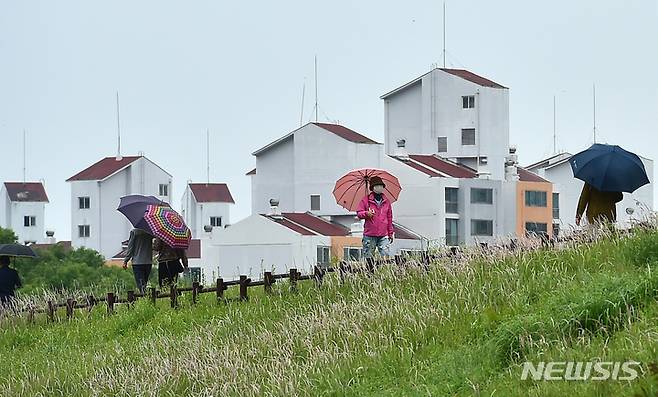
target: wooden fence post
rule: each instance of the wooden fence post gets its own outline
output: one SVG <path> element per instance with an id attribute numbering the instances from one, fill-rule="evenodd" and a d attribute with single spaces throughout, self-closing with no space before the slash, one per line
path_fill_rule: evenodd
<path id="1" fill-rule="evenodd" d="M 272 284 L 273 286 L 275 280 L 273 279 L 272 274 L 271 272 L 264 272 L 264 291 L 269 294 L 272 293 Z"/>
<path id="2" fill-rule="evenodd" d="M 74 310 L 75 303 L 76 303 L 73 299 L 69 298 L 66 301 L 66 311 L 67 317 L 69 320 L 73 318 Z"/>
<path id="3" fill-rule="evenodd" d="M 157 291 L 155 287 L 150 287 L 149 290 L 149 294 L 151 303 L 154 305 L 156 304 L 157 295 Z"/>
<path id="4" fill-rule="evenodd" d="M 129 290 L 128 292 L 127 290 L 127 300 L 130 306 L 135 302 L 135 293 L 133 290 Z"/>
<path id="5" fill-rule="evenodd" d="M 218 302 L 222 300 L 223 300 L 224 296 L 223 295 L 226 288 L 226 286 L 225 286 L 222 278 L 218 278 L 216 281 L 216 294 L 217 300 Z"/>
<path id="6" fill-rule="evenodd" d="M 27 319 L 28 323 L 34 323 L 35 311 L 34 307 L 30 306 L 28 313 L 28 315 Z"/>
<path id="7" fill-rule="evenodd" d="M 293 292 L 297 291 L 297 282 L 298 276 L 297 269 L 295 268 L 291 268 L 289 272 L 290 289 L 292 293 Z"/>
<path id="8" fill-rule="evenodd" d="M 55 320 L 55 306 L 53 302 L 52 301 L 48 301 L 47 304 L 47 315 L 50 322 L 54 322 Z"/>
<path id="9" fill-rule="evenodd" d="M 171 308 L 176 308 L 177 306 L 177 296 L 178 294 L 177 289 L 175 284 L 171 284 L 170 289 Z"/>
<path id="10" fill-rule="evenodd" d="M 324 275 L 326 271 L 319 266 L 317 264 L 314 269 L 314 278 L 316 287 L 321 287 L 323 280 Z"/>
<path id="11" fill-rule="evenodd" d="M 199 291 L 199 282 L 195 281 L 194 281 L 192 285 L 192 303 L 195 304 L 197 303 L 197 299 Z"/>
<path id="12" fill-rule="evenodd" d="M 113 314 L 114 312 L 115 297 L 114 293 L 110 292 L 108 292 L 106 297 L 108 314 Z"/>
<path id="13" fill-rule="evenodd" d="M 87 298 L 88 307 L 88 311 L 91 312 L 96 304 L 97 303 L 96 298 L 92 295 L 88 295 Z"/>
<path id="14" fill-rule="evenodd" d="M 248 300 L 248 284 L 249 284 L 251 280 L 246 277 L 248 276 L 244 275 L 240 275 L 239 282 L 239 286 L 240 300 L 244 301 Z"/>

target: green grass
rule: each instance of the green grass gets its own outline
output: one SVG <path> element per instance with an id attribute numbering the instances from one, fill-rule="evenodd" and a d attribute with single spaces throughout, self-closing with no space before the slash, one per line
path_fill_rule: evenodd
<path id="1" fill-rule="evenodd" d="M 184 295 L 179 309 L 171 310 L 166 299 L 153 306 L 142 300 L 132 308 L 119 306 L 115 315 L 108 317 L 101 306 L 90 313 L 76 312 L 75 319 L 48 324 L 42 316 L 32 325 L 19 318 L 5 323 L 0 330 L 0 396 L 57 395 L 169 396 L 186 395 L 364 395 L 547 396 L 558 395 L 611 396 L 652 396 L 658 394 L 658 377 L 650 364 L 658 362 L 658 231 L 637 231 L 633 237 L 609 236 L 597 242 L 561 250 L 541 249 L 508 257 L 475 255 L 466 263 L 448 266 L 436 263 L 429 272 L 413 267 L 404 270 L 391 267 L 379 270 L 375 275 L 354 275 L 341 285 L 335 275 L 329 275 L 319 290 L 311 283 L 301 283 L 298 293 L 290 293 L 287 282 L 278 282 L 272 297 L 251 288 L 249 302 L 216 303 L 213 294 L 204 294 L 196 306 Z M 520 376 L 523 361 L 641 361 L 644 372 L 636 381 L 521 381 Z"/>

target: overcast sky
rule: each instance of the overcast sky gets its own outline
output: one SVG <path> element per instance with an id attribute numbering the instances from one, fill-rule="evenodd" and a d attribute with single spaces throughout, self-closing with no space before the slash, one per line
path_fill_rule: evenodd
<path id="1" fill-rule="evenodd" d="M 178 208 L 186 180 L 205 181 L 205 130 L 211 130 L 211 181 L 228 183 L 237 203 L 232 212 L 233 223 L 250 214 L 250 182 L 245 173 L 256 165 L 251 152 L 299 126 L 302 86 L 306 78 L 305 122 L 309 121 L 313 104 L 313 56 L 318 54 L 320 121 L 337 121 L 376 140 L 383 141 L 383 104 L 378 96 L 430 70 L 431 65 L 440 61 L 442 50 L 442 1 L 333 0 L 329 1 L 65 1 L 0 0 L 0 136 L 2 140 L 1 181 L 22 179 L 22 130 L 28 131 L 27 179 L 45 179 L 50 202 L 46 209 L 46 229 L 54 229 L 59 239 L 70 239 L 70 187 L 64 180 L 104 157 L 116 154 L 115 91 L 120 93 L 123 155 L 141 152 L 174 175 L 174 205 Z M 517 145 L 521 164 L 531 163 L 553 153 L 553 95 L 557 95 L 558 148 L 574 152 L 582 150 L 592 143 L 592 85 L 596 82 L 597 128 L 600 141 L 617 144 L 644 156 L 658 160 L 658 50 L 658 3 L 654 0 L 452 1 L 447 1 L 447 67 L 465 68 L 510 88 L 510 140 Z"/>

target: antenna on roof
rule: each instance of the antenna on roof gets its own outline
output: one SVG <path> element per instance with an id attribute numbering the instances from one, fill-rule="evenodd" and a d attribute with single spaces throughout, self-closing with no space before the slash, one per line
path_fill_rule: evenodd
<path id="1" fill-rule="evenodd" d="M 23 183 L 25 186 L 26 182 L 26 132 L 24 128 L 23 130 Z"/>
<path id="2" fill-rule="evenodd" d="M 554 95 L 553 98 L 553 150 L 554 155 L 556 152 L 556 95 Z"/>
<path id="3" fill-rule="evenodd" d="M 302 92 L 301 102 L 300 121 L 300 126 L 302 126 L 303 120 L 304 107 L 305 95 L 305 88 L 306 78 L 304 78 L 304 80 Z"/>
<path id="4" fill-rule="evenodd" d="M 117 123 L 117 150 L 116 161 L 118 161 L 122 160 L 121 151 L 121 143 L 120 122 L 119 101 L 119 94 L 117 89 L 116 94 L 116 101 Z"/>
<path id="5" fill-rule="evenodd" d="M 207 129 L 207 143 L 206 141 L 207 149 L 207 181 L 206 185 L 208 185 L 210 182 L 210 151 L 209 147 L 210 141 L 209 129 Z"/>
<path id="6" fill-rule="evenodd" d="M 314 72 L 315 78 L 315 107 L 314 105 L 315 111 L 315 122 L 318 122 L 318 87 L 317 68 L 317 55 L 315 55 L 315 74 Z"/>
<path id="7" fill-rule="evenodd" d="M 443 68 L 446 68 L 446 3 L 444 0 L 443 7 L 443 54 L 442 52 L 443 58 Z"/>
<path id="8" fill-rule="evenodd" d="M 595 84 L 593 84 L 593 143 L 596 143 L 596 97 Z"/>

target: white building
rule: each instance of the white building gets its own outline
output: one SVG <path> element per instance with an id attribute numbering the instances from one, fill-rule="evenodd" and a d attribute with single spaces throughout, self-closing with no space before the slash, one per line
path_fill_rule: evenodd
<path id="1" fill-rule="evenodd" d="M 574 177 L 569 161 L 572 154 L 565 151 L 530 165 L 525 168 L 538 174 L 554 184 L 554 194 L 553 201 L 558 203 L 554 208 L 554 222 L 562 231 L 575 227 L 575 218 L 577 206 L 584 182 Z M 622 227 L 628 226 L 632 220 L 639 220 L 646 219 L 653 211 L 653 160 L 639 156 L 643 163 L 650 183 L 641 187 L 632 193 L 623 193 L 624 199 L 616 205 L 618 224 Z M 582 218 L 586 221 L 584 214 Z"/>
<path id="2" fill-rule="evenodd" d="M 71 186 L 71 232 L 73 248 L 84 247 L 96 250 L 108 259 L 121 248 L 121 242 L 127 239 L 132 226 L 124 216 L 116 210 L 122 196 L 133 194 L 151 195 L 170 203 L 172 195 L 172 176 L 150 160 L 143 156 L 127 156 L 122 158 L 108 157 L 101 160 L 68 179 Z"/>
<path id="3" fill-rule="evenodd" d="M 504 180 L 504 163 L 509 149 L 509 93 L 506 87 L 466 70 L 437 68 L 381 96 L 385 104 L 385 136 L 386 154 L 394 155 L 399 143 L 405 144 L 407 152 L 417 154 L 436 154 L 475 169 L 478 173 L 499 180 Z"/>
<path id="4" fill-rule="evenodd" d="M 191 229 L 193 238 L 198 238 L 203 235 L 205 226 L 220 227 L 224 227 L 230 224 L 230 207 L 235 204 L 234 200 L 227 185 L 222 183 L 189 183 L 182 197 L 182 210 L 181 214 L 189 228 Z"/>
<path id="5" fill-rule="evenodd" d="M 0 190 L 0 226 L 13 230 L 17 236 L 19 242 L 23 244 L 44 242 L 46 237 L 44 227 L 45 206 L 49 201 L 44 187 L 41 182 L 5 182 Z"/>
<path id="6" fill-rule="evenodd" d="M 382 145 L 348 128 L 337 124 L 309 123 L 293 131 L 253 153 L 256 158 L 256 169 L 249 173 L 252 183 L 252 214 L 266 213 L 270 210 L 269 200 L 275 198 L 279 200 L 282 212 L 304 212 L 309 211 L 319 215 L 349 215 L 347 211 L 336 203 L 332 193 L 337 180 L 346 173 L 356 168 L 379 168 L 383 156 Z"/>

